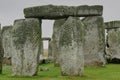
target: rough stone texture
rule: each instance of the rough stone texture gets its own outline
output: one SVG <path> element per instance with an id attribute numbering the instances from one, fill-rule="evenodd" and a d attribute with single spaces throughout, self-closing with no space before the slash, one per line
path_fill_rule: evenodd
<path id="1" fill-rule="evenodd" d="M 52 41 L 49 41 L 48 44 L 48 57 L 51 56 L 52 57 L 53 56 L 52 53 Z"/>
<path id="2" fill-rule="evenodd" d="M 109 55 L 110 61 L 111 62 L 116 63 L 120 63 L 120 28 L 115 29 L 117 28 L 112 28 L 114 29 L 109 29 L 108 32 L 108 40 L 107 41 L 109 42 L 107 42 L 109 50 L 109 53 L 106 54 Z M 119 24 L 118 28 L 120 26 Z M 114 27 L 114 26 L 113 25 L 113 27 Z"/>
<path id="3" fill-rule="evenodd" d="M 101 16 L 103 12 L 103 6 L 99 5 L 87 6 L 89 5 L 85 5 L 81 6 L 78 6 L 77 9 L 76 16 L 80 17 L 83 16 L 81 17 L 94 16 Z"/>
<path id="4" fill-rule="evenodd" d="M 49 41 L 48 48 L 48 60 L 49 62 L 53 62 L 53 58 L 54 60 L 53 56 L 54 58 L 52 51 L 52 49 L 53 45 L 52 47 L 53 43 L 52 41 Z"/>
<path id="5" fill-rule="evenodd" d="M 120 21 L 113 21 L 109 22 L 105 22 L 105 28 L 115 28 L 120 27 Z"/>
<path id="6" fill-rule="evenodd" d="M 83 5 L 81 6 L 61 6 L 49 5 L 45 5 L 43 6 L 39 6 L 27 8 L 24 9 L 24 13 L 26 18 L 34 18 L 38 17 L 36 18 L 49 19 L 55 19 L 62 18 L 66 18 L 70 16 L 80 16 L 78 17 L 82 16 L 84 17 L 85 16 L 98 16 L 102 15 L 103 10 L 103 6 L 98 5 L 92 6 Z"/>
<path id="7" fill-rule="evenodd" d="M 0 25 L 0 75 L 2 72 L 2 65 L 3 55 L 4 51 L 3 50 L 2 42 L 1 29 L 1 23 Z"/>
<path id="8" fill-rule="evenodd" d="M 62 75 L 75 76 L 82 76 L 84 71 L 84 62 L 83 49 L 84 33 L 84 28 L 83 30 L 84 25 L 83 24 L 79 18 L 71 17 L 69 17 L 66 21 L 61 27 L 62 29 L 60 35 L 60 39 L 59 43 L 60 49 L 60 59 L 61 57 L 60 61 L 61 59 L 60 65 L 62 73 Z"/>
<path id="9" fill-rule="evenodd" d="M 84 29 L 85 27 L 85 37 L 84 50 L 84 54 L 85 66 L 103 66 L 105 64 L 105 60 L 104 55 L 105 55 L 104 50 L 104 40 L 105 42 L 104 37 L 104 27 L 103 18 L 100 16 L 95 16 L 97 17 L 93 16 L 95 17 L 87 17 L 82 20 L 85 26 Z"/>
<path id="10" fill-rule="evenodd" d="M 11 57 L 12 53 L 12 48 L 11 35 L 12 26 L 3 26 L 2 31 L 2 43 L 4 51 L 4 57 L 3 55 L 4 59 L 3 57 L 3 63 L 6 64 L 11 64 L 11 59 L 12 55 Z"/>
<path id="11" fill-rule="evenodd" d="M 53 28 L 52 43 L 53 41 L 52 47 L 52 51 L 54 58 L 54 62 L 55 66 L 59 66 L 60 64 L 60 56 L 59 58 L 60 53 L 59 46 L 59 39 L 61 31 L 61 27 L 64 23 L 66 20 L 67 19 L 58 19 L 60 20 L 55 20 Z"/>
<path id="12" fill-rule="evenodd" d="M 12 53 L 13 51 L 12 56 L 12 75 L 14 76 L 18 75 L 16 76 L 32 76 L 37 74 L 37 70 L 39 61 L 39 56 L 41 44 L 40 45 L 41 41 L 41 24 L 40 20 L 33 18 L 28 18 L 30 19 L 25 19 L 15 20 L 14 25 L 12 31 Z"/>
<path id="13" fill-rule="evenodd" d="M 43 60 L 43 58 L 41 57 L 44 53 L 43 45 L 43 41 L 41 41 L 40 53 L 39 58 L 39 64 L 41 64 L 41 60 Z"/>

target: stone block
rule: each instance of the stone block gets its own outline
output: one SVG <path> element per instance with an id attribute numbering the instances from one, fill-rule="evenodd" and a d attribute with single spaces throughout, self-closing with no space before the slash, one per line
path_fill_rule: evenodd
<path id="1" fill-rule="evenodd" d="M 85 30 L 85 35 L 84 50 L 84 54 L 85 66 L 104 66 L 106 62 L 105 59 L 104 54 L 105 56 L 104 49 L 105 46 L 104 41 L 105 41 L 104 36 L 105 36 L 104 33 L 105 33 L 104 30 L 104 22 L 102 17 L 100 16 L 95 16 L 93 17 L 87 17 L 82 20 L 83 24 L 84 22 L 85 28 L 84 26 Z"/>
<path id="2" fill-rule="evenodd" d="M 86 5 L 78 6 L 63 6 L 49 5 L 43 5 L 45 6 L 40 6 L 25 8 L 24 10 L 24 14 L 26 18 L 34 18 L 49 19 L 53 19 L 68 18 L 70 16 L 84 17 L 87 16 L 101 16 L 103 11 L 103 6 L 99 5 L 91 6 Z"/>
<path id="3" fill-rule="evenodd" d="M 6 64 L 11 64 L 12 50 L 12 44 L 11 40 L 12 42 L 11 38 L 12 40 L 11 36 L 12 38 L 11 31 L 13 26 L 11 25 L 9 26 L 3 26 L 2 31 L 2 43 L 4 51 L 4 55 L 3 58 L 4 56 L 3 63 Z"/>
<path id="4" fill-rule="evenodd" d="M 33 18 L 28 18 L 30 19 L 22 19 L 16 20 L 14 21 L 14 25 L 12 29 L 12 75 L 15 76 L 32 76 L 37 74 L 37 70 L 39 62 L 39 58 L 41 43 L 40 45 L 41 41 L 41 21 L 37 19 Z"/>
<path id="5" fill-rule="evenodd" d="M 106 55 L 109 55 L 110 57 L 109 58 L 109 62 L 116 63 L 120 63 L 120 28 L 115 29 L 117 28 L 112 28 L 114 29 L 109 29 L 108 32 L 107 39 L 107 43 L 109 50 L 110 53 Z M 114 27 L 114 26 L 113 25 L 113 27 Z M 119 27 L 119 26 L 118 25 L 118 27 Z"/>
<path id="6" fill-rule="evenodd" d="M 60 66 L 62 75 L 71 76 L 82 76 L 84 72 L 84 62 L 83 49 L 84 33 L 84 25 L 79 18 L 73 17 L 69 17 L 66 21 L 61 27 L 62 28 L 61 30 L 59 43 L 60 53 Z"/>
<path id="7" fill-rule="evenodd" d="M 53 45 L 52 43 L 52 51 L 54 58 L 54 62 L 55 66 L 60 66 L 60 54 L 59 45 L 59 41 L 61 30 L 62 29 L 61 26 L 65 23 L 66 19 L 57 19 L 59 20 L 55 20 L 53 28 L 52 41 Z"/>
<path id="8" fill-rule="evenodd" d="M 111 21 L 109 22 L 105 22 L 105 28 L 119 28 L 120 26 L 120 21 Z"/>

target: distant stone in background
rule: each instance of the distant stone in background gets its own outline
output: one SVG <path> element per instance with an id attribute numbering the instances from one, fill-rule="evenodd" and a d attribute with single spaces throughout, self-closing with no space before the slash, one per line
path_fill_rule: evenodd
<path id="1" fill-rule="evenodd" d="M 12 75 L 15 76 L 32 76 L 37 74 L 37 71 L 39 62 L 39 58 L 41 43 L 40 45 L 41 41 L 41 21 L 37 19 L 33 18 L 28 18 L 30 19 L 25 19 L 15 20 L 14 25 L 12 31 Z"/>
<path id="2" fill-rule="evenodd" d="M 85 37 L 84 50 L 84 54 L 85 66 L 104 66 L 106 62 L 105 59 L 104 54 L 105 56 L 104 49 L 104 45 L 105 47 L 104 43 L 105 39 L 104 38 L 105 35 L 103 34 L 105 33 L 104 30 L 104 25 L 103 18 L 100 16 L 96 16 L 92 17 L 87 17 L 82 20 L 83 24 L 84 22 L 85 28 L 84 26 L 85 30 Z"/>
<path id="3" fill-rule="evenodd" d="M 52 51 L 54 58 L 54 62 L 55 66 L 60 66 L 60 52 L 59 47 L 60 49 L 59 44 L 59 40 L 62 27 L 61 26 L 65 23 L 66 19 L 57 19 L 59 20 L 55 20 L 53 27 L 52 41 Z"/>
<path id="4" fill-rule="evenodd" d="M 48 60 L 49 62 L 53 62 L 54 57 L 53 56 L 52 49 L 53 45 L 52 47 L 53 43 L 54 42 L 50 41 L 48 43 Z"/>
<path id="5" fill-rule="evenodd" d="M 61 28 L 60 38 L 59 45 L 60 51 L 60 55 L 59 55 L 61 63 L 60 61 L 60 63 L 61 71 L 62 75 L 73 76 L 82 76 L 84 72 L 84 61 L 83 50 L 84 34 L 84 28 L 83 30 L 84 25 L 83 24 L 79 18 L 71 17 L 69 17 L 66 21 L 61 27 L 62 29 Z"/>
<path id="6" fill-rule="evenodd" d="M 3 52 L 2 40 L 1 27 L 1 23 L 0 26 L 0 74 L 2 74 L 2 63 L 4 51 Z"/>
<path id="7" fill-rule="evenodd" d="M 13 26 L 3 26 L 2 31 L 2 41 L 4 52 L 3 60 L 3 64 L 7 64 L 10 65 L 11 63 L 12 51 L 12 47 L 11 36 L 12 38 L 11 31 Z"/>
<path id="8" fill-rule="evenodd" d="M 87 16 L 101 16 L 103 12 L 103 6 L 99 5 L 91 6 L 86 5 L 78 6 L 63 6 L 49 5 L 43 5 L 45 6 L 40 6 L 25 8 L 24 10 L 24 14 L 26 18 L 34 18 L 49 19 L 55 19 L 68 18 L 70 16 L 84 17 Z"/>
<path id="9" fill-rule="evenodd" d="M 43 41 L 41 41 L 40 53 L 39 58 L 39 64 L 43 63 L 42 62 L 44 52 L 43 45 Z"/>
<path id="10" fill-rule="evenodd" d="M 49 41 L 48 44 L 48 57 L 51 56 L 52 56 L 52 41 Z"/>

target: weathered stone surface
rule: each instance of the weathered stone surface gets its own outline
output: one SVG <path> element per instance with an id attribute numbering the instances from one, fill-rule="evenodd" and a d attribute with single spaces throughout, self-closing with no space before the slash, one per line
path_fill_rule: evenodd
<path id="1" fill-rule="evenodd" d="M 30 19 L 25 19 L 15 20 L 14 25 L 12 31 L 12 75 L 14 76 L 18 75 L 16 76 L 32 76 L 37 74 L 37 70 L 39 61 L 39 56 L 41 44 L 40 45 L 41 41 L 41 23 L 38 19 L 32 18 L 28 18 Z"/>
<path id="2" fill-rule="evenodd" d="M 48 57 L 52 56 L 50 57 L 54 56 L 52 54 L 52 41 L 49 41 L 48 44 Z"/>
<path id="3" fill-rule="evenodd" d="M 103 66 L 105 64 L 104 51 L 104 40 L 105 42 L 104 37 L 104 27 L 103 18 L 101 16 L 97 16 L 95 17 L 87 17 L 82 20 L 85 26 L 84 29 L 85 27 L 85 37 L 84 50 L 84 54 L 85 66 Z"/>
<path id="4" fill-rule="evenodd" d="M 81 6 L 78 6 L 76 12 L 77 10 L 76 15 L 76 16 L 80 17 L 83 16 L 81 17 L 94 16 L 101 16 L 103 12 L 103 6 L 99 5 L 87 6 L 89 5 L 85 5 Z"/>
<path id="5" fill-rule="evenodd" d="M 116 63 L 120 63 L 120 28 L 115 29 L 117 28 L 112 28 L 114 29 L 109 29 L 108 31 L 108 35 L 107 42 L 108 40 L 107 44 L 109 49 L 109 53 L 106 54 L 110 56 L 110 58 L 109 56 L 110 60 L 109 58 L 110 62 Z M 119 24 L 118 28 L 120 26 Z M 114 26 L 113 25 L 113 27 L 114 27 Z"/>
<path id="6" fill-rule="evenodd" d="M 1 29 L 1 23 L 0 25 L 0 75 L 2 72 L 2 65 L 3 55 L 4 51 L 3 50 L 2 42 Z"/>
<path id="7" fill-rule="evenodd" d="M 43 41 L 41 41 L 40 53 L 39 58 L 39 64 L 41 64 L 41 62 L 43 59 L 43 57 L 42 57 L 44 53 L 43 45 Z"/>
<path id="8" fill-rule="evenodd" d="M 82 76 L 84 71 L 84 62 L 83 49 L 84 33 L 84 28 L 83 30 L 84 25 L 83 24 L 79 18 L 71 17 L 69 17 L 66 21 L 61 27 L 62 29 L 60 35 L 60 39 L 59 43 L 60 49 L 60 59 L 61 57 L 60 61 L 61 59 L 60 66 L 62 71 L 62 75 L 75 76 Z"/>
<path id="9" fill-rule="evenodd" d="M 105 28 L 115 28 L 120 27 L 120 21 L 113 21 L 109 22 L 105 22 Z"/>
<path id="10" fill-rule="evenodd" d="M 59 41 L 61 30 L 61 26 L 65 23 L 66 19 L 58 19 L 60 20 L 55 20 L 53 28 L 52 42 L 53 43 L 52 46 L 52 51 L 54 58 L 54 62 L 55 66 L 59 66 L 60 64 L 60 54 L 59 45 Z"/>
<path id="11" fill-rule="evenodd" d="M 27 8 L 24 9 L 24 13 L 26 18 L 34 18 L 38 17 L 36 18 L 49 19 L 55 19 L 62 18 L 66 18 L 70 16 L 80 16 L 78 17 L 84 16 L 82 17 L 87 16 L 98 16 L 102 15 L 103 9 L 103 7 L 99 5 L 91 6 L 84 5 L 80 6 L 61 6 L 49 5 L 45 5 L 43 6 L 39 6 Z"/>
<path id="12" fill-rule="evenodd" d="M 3 26 L 2 31 L 2 43 L 4 51 L 4 57 L 3 55 L 4 59 L 3 57 L 3 63 L 6 64 L 11 64 L 11 59 L 12 55 L 11 57 L 12 53 L 12 46 L 11 37 L 12 35 L 11 34 L 12 26 Z"/>

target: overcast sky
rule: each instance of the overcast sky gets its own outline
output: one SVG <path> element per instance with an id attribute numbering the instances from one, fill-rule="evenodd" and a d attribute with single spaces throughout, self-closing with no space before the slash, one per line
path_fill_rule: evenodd
<path id="1" fill-rule="evenodd" d="M 104 21 L 107 21 L 120 20 L 120 0 L 0 0 L 0 22 L 2 26 L 9 25 L 13 25 L 13 23 L 15 19 L 19 19 L 24 18 L 23 9 L 27 7 L 38 6 L 50 4 L 59 5 L 77 6 L 80 5 L 103 5 L 104 8 L 103 13 Z M 53 20 L 51 21 L 45 21 L 47 20 L 43 21 L 42 26 L 43 31 L 42 34 L 43 37 L 48 37 L 50 36 L 51 38 L 52 32 L 52 26 L 54 21 Z"/>

